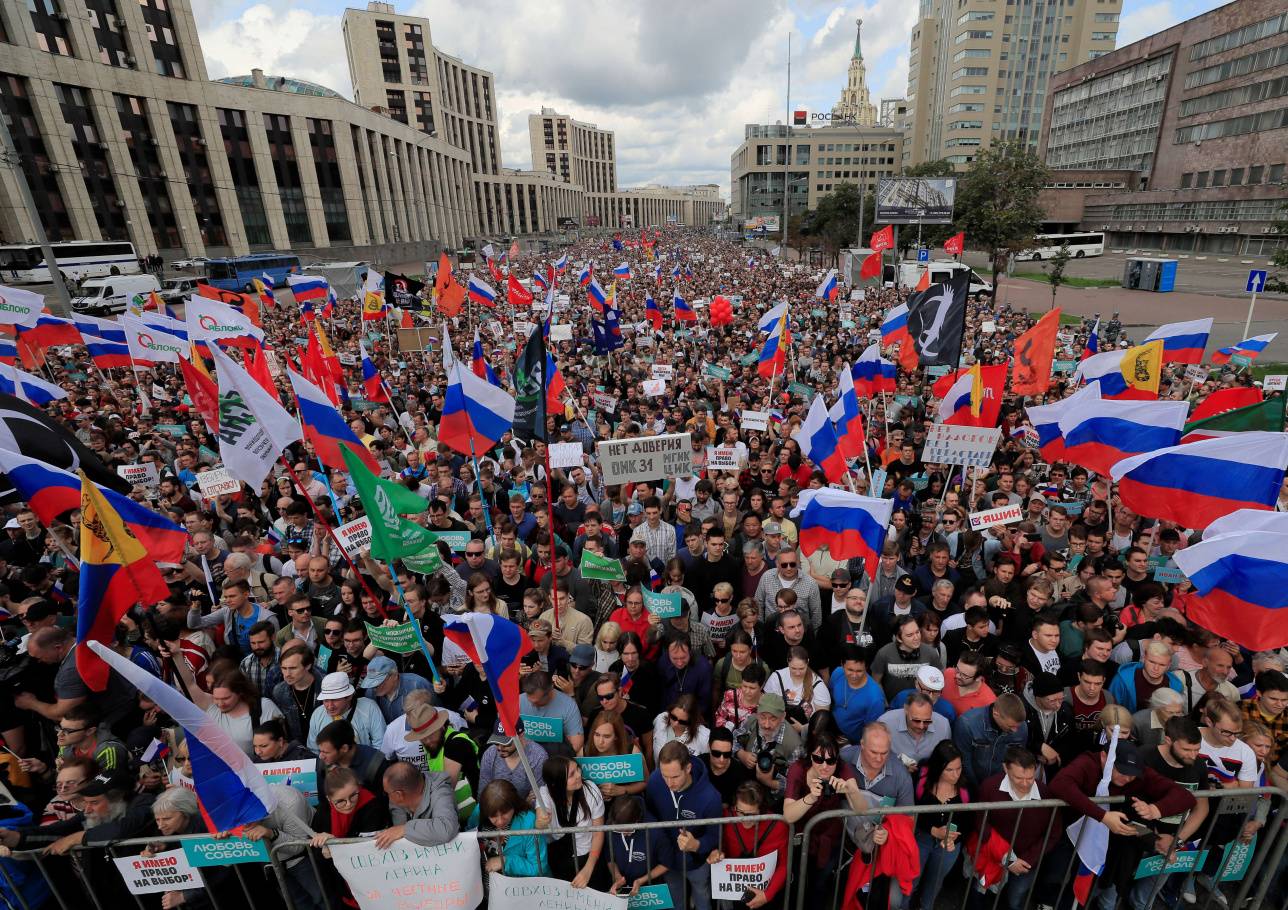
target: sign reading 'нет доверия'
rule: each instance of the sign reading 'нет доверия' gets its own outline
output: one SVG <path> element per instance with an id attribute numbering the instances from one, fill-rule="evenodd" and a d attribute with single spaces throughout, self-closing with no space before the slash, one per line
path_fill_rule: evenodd
<path id="1" fill-rule="evenodd" d="M 692 464 L 691 433 L 679 433 L 632 439 L 600 441 L 597 446 L 597 453 L 603 472 L 604 483 L 609 485 L 648 480 L 658 480 L 690 475 L 693 471 Z"/>

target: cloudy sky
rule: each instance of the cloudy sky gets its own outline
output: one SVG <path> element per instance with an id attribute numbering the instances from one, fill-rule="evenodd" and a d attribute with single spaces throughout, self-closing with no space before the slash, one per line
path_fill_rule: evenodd
<path id="1" fill-rule="evenodd" d="M 430 19 L 432 41 L 440 50 L 495 73 L 504 166 L 527 170 L 531 165 L 526 118 L 544 105 L 617 132 L 619 185 L 718 183 L 728 197 L 729 156 L 741 141 L 744 124 L 784 121 L 787 109 L 786 76 L 788 33 L 792 35 L 792 107 L 831 108 L 845 82 L 857 17 L 864 19 L 863 46 L 873 102 L 906 94 L 908 37 L 919 7 L 914 0 L 876 0 L 847 4 L 810 0 L 659 0 L 648 3 L 594 0 L 400 0 L 397 10 Z M 352 97 L 339 20 L 347 4 L 341 0 L 193 0 L 210 77 L 250 73 L 252 67 L 317 82 Z M 1220 0 L 1124 0 L 1119 47 L 1221 4 Z"/>

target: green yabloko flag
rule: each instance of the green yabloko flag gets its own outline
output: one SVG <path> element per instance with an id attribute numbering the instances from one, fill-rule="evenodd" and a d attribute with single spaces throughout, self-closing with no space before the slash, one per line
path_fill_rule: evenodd
<path id="1" fill-rule="evenodd" d="M 588 550 L 583 550 L 579 570 L 584 579 L 603 581 L 625 581 L 625 576 L 623 568 L 619 560 L 600 556 Z"/>
<path id="2" fill-rule="evenodd" d="M 399 484 L 376 476 L 347 449 L 343 449 L 343 456 L 356 492 L 371 522 L 371 555 L 378 560 L 389 561 L 420 552 L 433 545 L 434 537 L 429 530 L 401 517 L 401 514 L 424 512 L 428 507 L 427 501 Z"/>
<path id="3" fill-rule="evenodd" d="M 1252 405 L 1217 414 L 1207 418 L 1185 424 L 1183 434 L 1210 432 L 1219 433 L 1254 431 L 1282 432 L 1285 427 L 1285 400 L 1272 398 Z"/>

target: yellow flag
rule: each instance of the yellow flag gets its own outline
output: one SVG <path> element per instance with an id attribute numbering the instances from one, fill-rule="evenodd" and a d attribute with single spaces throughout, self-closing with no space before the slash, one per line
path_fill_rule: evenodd
<path id="1" fill-rule="evenodd" d="M 971 384 L 970 409 L 972 417 L 980 418 L 984 399 L 984 386 L 982 380 L 981 365 L 977 362 L 970 368 Z"/>
<path id="2" fill-rule="evenodd" d="M 1159 339 L 1142 345 L 1129 348 L 1124 355 L 1120 365 L 1121 371 L 1128 387 L 1142 393 L 1146 393 L 1156 397 L 1159 390 L 1163 352 L 1163 341 Z"/>

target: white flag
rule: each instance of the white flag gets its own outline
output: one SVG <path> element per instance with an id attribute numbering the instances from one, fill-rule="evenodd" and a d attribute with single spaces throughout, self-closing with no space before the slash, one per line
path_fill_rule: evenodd
<path id="1" fill-rule="evenodd" d="M 119 318 L 120 326 L 124 329 L 129 352 L 136 368 L 145 369 L 151 365 L 159 363 L 178 363 L 180 355 L 189 356 L 189 344 L 181 338 L 177 336 L 148 325 L 138 317 L 123 312 Z"/>
<path id="2" fill-rule="evenodd" d="M 190 342 L 207 342 L 218 341 L 239 346 L 249 346 L 253 340 L 262 344 L 264 337 L 262 330 L 255 326 L 246 316 L 224 303 L 199 296 L 190 296 L 186 308 L 186 317 Z"/>
<path id="3" fill-rule="evenodd" d="M 44 296 L 27 290 L 0 285 L 0 323 L 21 325 L 30 327 L 36 325 L 44 305 Z"/>
<path id="4" fill-rule="evenodd" d="M 300 426 L 275 396 L 271 395 L 214 343 L 209 348 L 217 368 L 219 399 L 219 431 L 220 453 L 224 465 L 235 478 L 247 483 L 254 489 L 258 488 L 288 445 L 303 438 Z"/>

